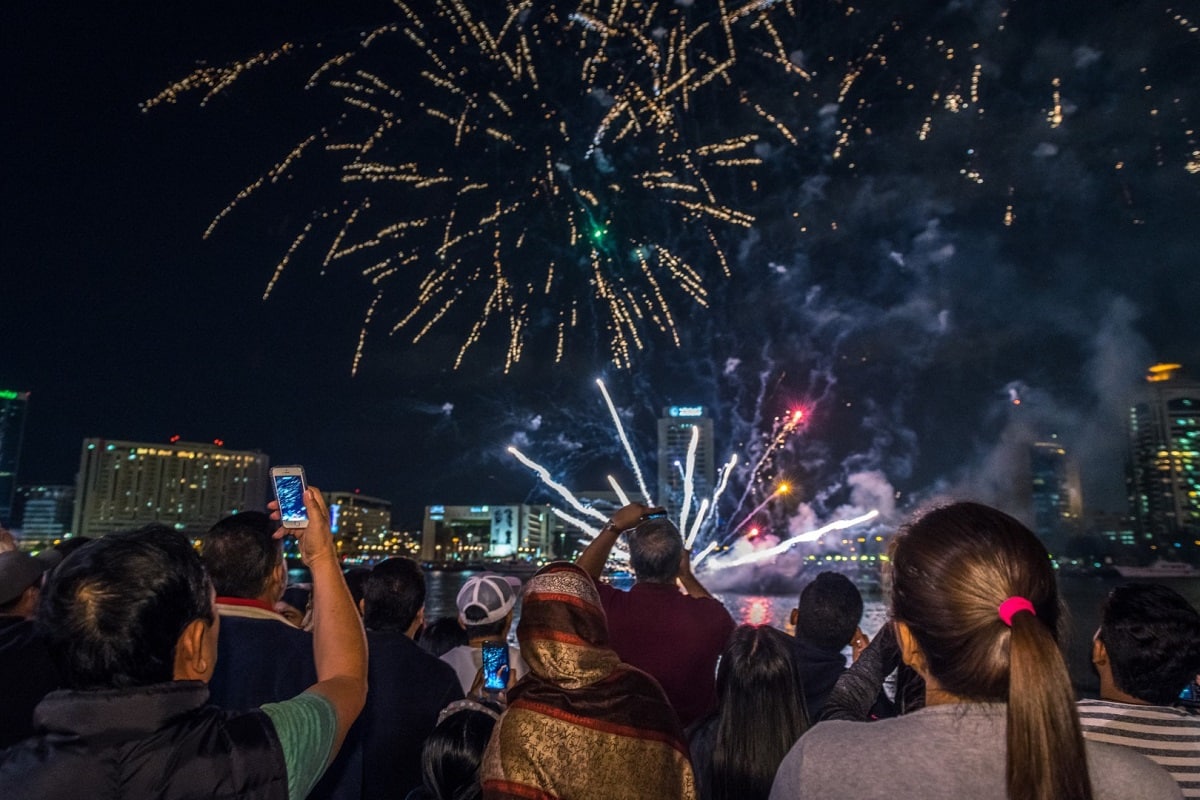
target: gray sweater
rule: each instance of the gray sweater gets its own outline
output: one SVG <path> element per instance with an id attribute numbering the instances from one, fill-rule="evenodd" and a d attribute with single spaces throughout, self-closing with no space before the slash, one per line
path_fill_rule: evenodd
<path id="1" fill-rule="evenodd" d="M 871 722 L 824 721 L 808 731 L 793 747 L 778 769 L 769 800 L 792 800 L 796 798 L 904 800 L 911 797 L 926 800 L 1006 800 L 1005 757 L 1006 708 L 1001 704 L 934 705 L 901 717 Z M 1086 745 L 1095 800 L 1174 800 L 1181 797 L 1180 788 L 1166 771 L 1132 750 L 1088 741 Z"/>

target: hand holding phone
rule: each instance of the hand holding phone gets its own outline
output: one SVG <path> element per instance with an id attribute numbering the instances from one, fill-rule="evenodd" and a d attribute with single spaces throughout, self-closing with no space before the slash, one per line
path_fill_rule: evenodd
<path id="1" fill-rule="evenodd" d="M 304 471 L 301 466 L 281 466 L 271 468 L 270 473 L 279 510 L 281 523 L 284 528 L 302 528 L 307 526 L 308 518 L 304 500 L 304 494 L 307 487 Z"/>
<path id="2" fill-rule="evenodd" d="M 507 643 L 498 641 L 483 642 L 482 651 L 482 669 L 484 677 L 483 688 L 489 692 L 501 692 L 507 688 L 510 665 Z"/>

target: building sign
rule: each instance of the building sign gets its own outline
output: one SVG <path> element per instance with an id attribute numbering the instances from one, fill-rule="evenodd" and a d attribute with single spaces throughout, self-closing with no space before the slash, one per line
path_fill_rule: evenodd
<path id="1" fill-rule="evenodd" d="M 701 406 L 671 406 L 668 410 L 669 417 L 688 418 L 698 418 L 704 416 L 704 408 Z"/>
<path id="2" fill-rule="evenodd" d="M 491 540 L 490 555 L 494 557 L 506 557 L 514 555 L 519 544 L 518 515 L 518 507 L 511 506 L 493 508 L 491 512 Z"/>

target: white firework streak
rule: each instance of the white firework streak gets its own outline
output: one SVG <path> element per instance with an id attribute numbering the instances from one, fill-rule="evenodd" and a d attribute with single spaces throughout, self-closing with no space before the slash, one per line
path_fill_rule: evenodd
<path id="1" fill-rule="evenodd" d="M 691 436 L 686 458 L 686 467 L 684 473 L 684 490 L 679 522 L 679 528 L 682 532 L 687 530 L 687 523 L 694 490 L 694 469 L 699 436 L 699 427 L 694 424 L 691 428 Z"/>
<path id="2" fill-rule="evenodd" d="M 625 449 L 630 464 L 633 469 L 640 489 L 645 499 L 647 505 L 654 505 L 647 488 L 644 478 L 622 424 L 618 413 L 612 401 L 602 380 L 597 378 L 596 382 L 603 396 L 612 417 L 620 439 Z"/>
<path id="3" fill-rule="evenodd" d="M 857 517 L 832 522 L 820 528 L 792 537 L 777 545 L 728 562 L 716 562 L 712 569 L 718 570 L 762 561 L 784 552 L 796 544 L 803 542 L 812 542 L 829 532 L 849 528 L 866 522 L 879 516 L 879 510 L 872 510 Z M 694 566 L 698 566 L 707 552 L 695 561 Z"/>
<path id="4" fill-rule="evenodd" d="M 702 526 L 706 519 L 706 512 L 709 506 L 709 501 L 707 497 L 701 501 L 696 519 L 690 532 L 685 542 L 685 548 L 690 552 L 692 545 Z"/>
<path id="5" fill-rule="evenodd" d="M 612 475 L 606 476 L 610 486 L 617 495 L 621 506 L 629 505 L 630 501 L 623 489 Z"/>
<path id="6" fill-rule="evenodd" d="M 555 491 L 574 508 L 584 514 L 598 520 L 607 521 L 607 517 L 598 510 L 584 506 L 569 489 L 554 480 L 546 468 L 529 459 L 514 446 L 506 448 L 523 464 L 537 473 L 543 482 Z"/>
<path id="7" fill-rule="evenodd" d="M 715 514 L 718 502 L 728 483 L 729 477 L 738 460 L 737 454 L 733 454 L 728 462 L 721 468 L 720 479 L 710 502 L 706 500 L 709 510 Z M 704 510 L 705 506 L 702 502 L 701 510 L 698 515 L 697 521 L 685 542 L 685 547 L 690 551 L 696 538 L 705 522 L 712 516 L 706 517 Z"/>

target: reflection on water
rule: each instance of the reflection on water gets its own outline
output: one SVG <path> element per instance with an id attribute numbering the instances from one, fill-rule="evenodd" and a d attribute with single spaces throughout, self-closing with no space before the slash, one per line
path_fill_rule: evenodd
<path id="1" fill-rule="evenodd" d="M 1115 578 L 1059 577 L 1060 591 L 1068 612 L 1063 626 L 1062 639 L 1071 676 L 1077 690 L 1084 696 L 1096 696 L 1098 683 L 1090 661 L 1091 638 L 1099 623 L 1100 608 L 1108 592 L 1123 581 Z M 798 586 L 796 593 L 787 595 L 722 592 L 714 595 L 726 606 L 738 624 L 770 625 L 792 634 L 794 630 L 790 623 L 790 612 L 798 603 Z M 456 615 L 455 599 L 459 589 L 472 572 L 427 572 L 426 618 L 430 620 Z M 872 639 L 886 621 L 888 613 L 885 600 L 876 593 L 864 592 L 864 612 L 861 628 Z M 1200 578 L 1157 580 L 1176 590 L 1194 606 L 1200 609 Z M 514 629 L 521 610 L 519 602 L 514 617 Z M 629 588 L 627 581 L 619 588 Z"/>

